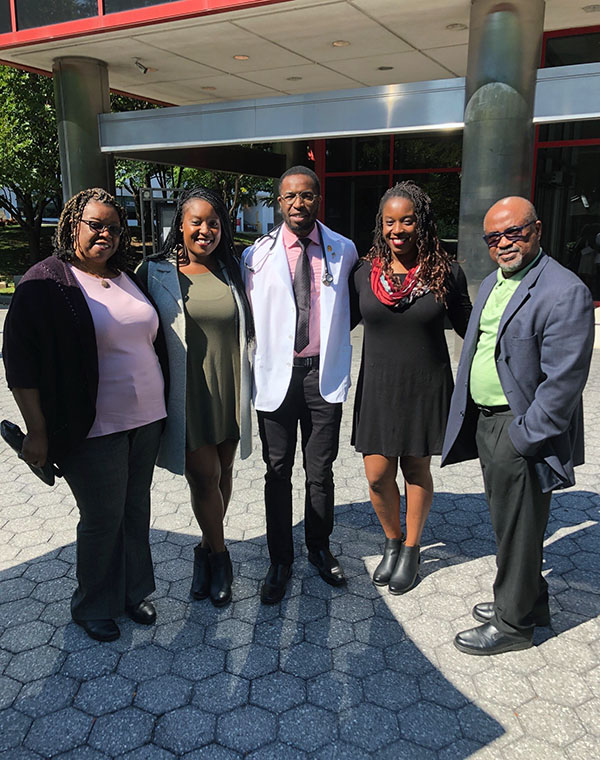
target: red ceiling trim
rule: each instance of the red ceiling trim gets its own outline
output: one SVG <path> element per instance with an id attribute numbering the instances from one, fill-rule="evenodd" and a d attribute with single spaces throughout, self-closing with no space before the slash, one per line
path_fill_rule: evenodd
<path id="1" fill-rule="evenodd" d="M 89 18 L 0 34 L 0 49 L 7 49 L 44 42 L 75 38 L 82 36 L 145 26 L 170 21 L 174 21 L 220 13 L 228 11 L 286 3 L 291 0 L 180 0 L 176 2 L 164 3 L 137 9 L 108 14 L 103 13 Z M 15 0 L 11 0 L 11 13 L 13 29 L 16 29 Z M 99 11 L 102 5 L 102 0 L 98 0 Z"/>

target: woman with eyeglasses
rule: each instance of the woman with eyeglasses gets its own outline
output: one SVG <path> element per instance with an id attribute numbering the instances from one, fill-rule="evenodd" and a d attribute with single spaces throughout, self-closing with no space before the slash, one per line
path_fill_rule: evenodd
<path id="1" fill-rule="evenodd" d="M 171 377 L 167 424 L 157 463 L 174 473 L 185 475 L 190 487 L 192 508 L 202 534 L 202 541 L 195 547 L 191 596 L 196 599 L 209 598 L 219 608 L 229 603 L 232 595 L 233 566 L 224 539 L 224 519 L 232 493 L 234 460 L 239 441 L 241 458 L 246 458 L 251 452 L 251 417 L 250 406 L 251 380 L 248 348 L 254 337 L 253 321 L 241 276 L 239 258 L 235 250 L 231 223 L 223 199 L 212 190 L 200 186 L 184 190 L 179 196 L 172 225 L 161 252 L 142 264 L 138 273 L 155 299 L 165 327 Z"/>
<path id="2" fill-rule="evenodd" d="M 379 586 L 387 585 L 392 594 L 404 594 L 415 585 L 418 575 L 421 537 L 433 498 L 433 483 L 430 470 L 431 456 L 441 453 L 453 384 L 449 355 L 444 332 L 446 315 L 459 336 L 464 336 L 471 310 L 465 277 L 459 265 L 451 260 L 439 241 L 430 197 L 412 181 L 397 183 L 386 192 L 380 201 L 372 247 L 356 267 L 350 281 L 355 322 L 362 318 L 364 326 L 363 353 L 355 400 L 352 441 L 358 451 L 362 453 L 372 503 L 385 535 L 384 554 L 373 575 L 373 582 Z M 402 531 L 400 515 L 400 493 L 396 480 L 399 465 L 402 473 L 406 505 L 406 532 Z"/>
<path id="3" fill-rule="evenodd" d="M 57 464 L 75 497 L 81 517 L 77 529 L 77 586 L 71 601 L 72 618 L 93 639 L 110 642 L 121 635 L 115 618 L 125 613 L 138 624 L 150 625 L 156 620 L 155 608 L 145 599 L 155 588 L 149 541 L 150 485 L 166 412 L 165 395 L 166 350 L 156 309 L 133 272 L 125 212 L 105 190 L 96 188 L 81 191 L 66 203 L 57 226 L 54 255 L 36 264 L 27 272 L 16 289 L 5 323 L 3 353 L 8 383 L 24 419 L 27 431 L 21 454 L 28 464 L 43 466 L 47 459 Z"/>

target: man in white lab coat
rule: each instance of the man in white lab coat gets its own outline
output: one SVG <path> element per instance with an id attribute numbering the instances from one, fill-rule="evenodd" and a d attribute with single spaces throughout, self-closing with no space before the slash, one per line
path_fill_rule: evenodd
<path id="1" fill-rule="evenodd" d="M 299 422 L 306 482 L 305 511 L 305 536 L 309 559 L 324 580 L 333 585 L 343 585 L 345 579 L 341 566 L 329 549 L 329 537 L 332 532 L 334 499 L 333 464 L 337 455 L 342 408 L 350 385 L 351 348 L 348 278 L 358 256 L 354 244 L 317 221 L 320 202 L 320 183 L 315 173 L 302 166 L 296 166 L 285 172 L 279 180 L 279 203 L 284 223 L 245 250 L 243 256 L 243 271 L 255 321 L 256 345 L 253 394 L 266 466 L 265 493 L 268 544 L 271 564 L 261 590 L 261 601 L 266 604 L 275 604 L 283 598 L 294 558 L 292 534 L 292 473 Z"/>

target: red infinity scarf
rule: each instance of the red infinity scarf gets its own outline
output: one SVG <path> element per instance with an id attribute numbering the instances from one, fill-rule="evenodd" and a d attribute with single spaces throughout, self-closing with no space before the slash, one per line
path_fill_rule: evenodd
<path id="1" fill-rule="evenodd" d="M 384 273 L 381 259 L 375 258 L 372 262 L 370 280 L 371 287 L 375 296 L 384 304 L 390 306 L 407 305 L 411 303 L 417 298 L 429 292 L 429 287 L 418 280 L 419 264 L 408 271 L 403 283 L 399 286 Z"/>

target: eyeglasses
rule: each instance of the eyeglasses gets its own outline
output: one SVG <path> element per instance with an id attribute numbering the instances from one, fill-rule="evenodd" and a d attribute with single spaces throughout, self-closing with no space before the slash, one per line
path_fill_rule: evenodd
<path id="1" fill-rule="evenodd" d="M 311 204 L 320 196 L 310 191 L 301 191 L 303 192 L 294 193 L 290 192 L 280 197 L 283 202 L 288 205 L 292 205 L 295 201 L 297 197 L 301 199 L 304 203 Z"/>
<path id="2" fill-rule="evenodd" d="M 111 237 L 117 237 L 123 234 L 123 228 L 119 226 L 110 224 L 108 225 L 102 223 L 94 220 L 88 220 L 82 219 L 80 220 L 90 227 L 90 229 L 96 232 L 101 233 L 105 230 L 107 230 Z"/>
<path id="3" fill-rule="evenodd" d="M 510 241 L 525 240 L 527 236 L 523 234 L 523 230 L 527 227 L 535 223 L 538 220 L 533 220 L 523 225 L 510 227 L 501 232 L 495 231 L 482 236 L 488 247 L 496 247 L 503 237 Z"/>

